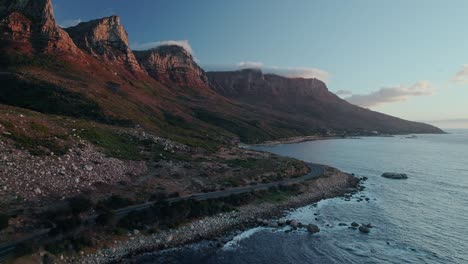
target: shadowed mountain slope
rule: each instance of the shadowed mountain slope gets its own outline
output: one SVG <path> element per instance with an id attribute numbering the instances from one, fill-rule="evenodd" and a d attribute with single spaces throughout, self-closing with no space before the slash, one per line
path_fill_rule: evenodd
<path id="1" fill-rule="evenodd" d="M 63 30 L 56 24 L 50 0 L 0 0 L 0 27 L 4 33 L 0 36 L 0 103 L 29 109 L 48 114 L 71 116 L 93 121 L 122 126 L 141 127 L 154 133 L 196 146 L 205 146 L 209 144 L 225 144 L 239 141 L 253 143 L 282 138 L 315 134 L 330 130 L 337 133 L 350 131 L 364 134 L 375 130 L 386 133 L 441 133 L 439 129 L 426 125 L 402 120 L 377 113 L 349 104 L 330 93 L 322 82 L 316 80 L 292 79 L 250 71 L 206 74 L 196 63 L 190 53 L 178 46 L 162 46 L 146 51 L 131 51 L 128 36 L 118 17 L 114 16 L 94 20 Z"/>
<path id="2" fill-rule="evenodd" d="M 271 74 L 263 74 L 260 70 L 252 69 L 240 70 L 242 71 L 224 72 L 208 72 L 209 80 L 214 84 L 214 89 L 219 93 L 231 99 L 289 115 L 302 118 L 310 127 L 318 127 L 338 132 L 345 131 L 363 133 L 375 131 L 392 134 L 399 133 L 441 133 L 440 129 L 426 124 L 411 122 L 376 112 L 353 105 L 335 95 L 328 90 L 324 82 L 316 79 L 288 78 Z"/>

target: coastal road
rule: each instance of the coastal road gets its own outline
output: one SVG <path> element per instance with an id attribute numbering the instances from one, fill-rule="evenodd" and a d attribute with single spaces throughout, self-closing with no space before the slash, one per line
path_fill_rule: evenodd
<path id="1" fill-rule="evenodd" d="M 49 233 L 51 229 L 44 229 L 29 235 L 21 239 L 16 240 L 9 243 L 3 244 L 0 245 L 0 263 L 4 263 L 7 259 L 14 255 L 15 247 L 24 242 L 27 242 L 31 240 L 39 238 Z"/>
<path id="2" fill-rule="evenodd" d="M 211 199 L 219 198 L 246 193 L 254 191 L 264 190 L 268 189 L 272 187 L 276 187 L 284 185 L 290 185 L 295 183 L 299 183 L 320 177 L 324 172 L 322 165 L 308 164 L 311 170 L 308 174 L 300 177 L 287 179 L 281 181 L 269 183 L 253 185 L 244 187 L 240 187 L 222 191 L 213 192 L 197 194 L 186 197 L 180 198 L 185 200 L 189 199 L 198 200 L 196 201 Z"/>
<path id="3" fill-rule="evenodd" d="M 323 165 L 312 164 L 308 164 L 311 170 L 309 173 L 300 177 L 287 179 L 281 181 L 235 188 L 222 191 L 195 194 L 188 196 L 171 198 L 164 200 L 168 202 L 175 202 L 185 200 L 192 200 L 199 201 L 220 198 L 247 193 L 254 191 L 266 190 L 272 187 L 276 187 L 298 183 L 318 178 L 325 172 Z M 11 242 L 7 244 L 0 245 L 0 263 L 2 263 L 14 254 L 15 247 L 20 244 L 40 237 L 47 234 L 50 230 L 42 230 L 23 239 Z M 124 216 L 132 212 L 144 210 L 153 206 L 157 202 L 148 202 L 143 204 L 134 205 L 115 210 L 114 211 L 115 215 L 120 216 Z M 87 221 L 95 220 L 99 215 L 96 214 L 89 217 Z"/>
<path id="4" fill-rule="evenodd" d="M 15 249 L 15 247 L 13 246 L 7 246 L 0 249 L 0 263 L 3 263 L 8 258 L 12 255 Z"/>
<path id="5" fill-rule="evenodd" d="M 284 185 L 289 185 L 306 181 L 313 179 L 318 178 L 324 173 L 324 169 L 322 165 L 308 163 L 309 168 L 310 167 L 311 171 L 307 174 L 300 177 L 287 179 L 281 181 L 269 183 L 234 188 L 226 190 L 213 192 L 194 194 L 189 196 L 170 198 L 164 201 L 171 202 L 175 202 L 185 200 L 192 200 L 199 201 L 227 197 L 233 195 L 237 195 L 246 193 L 254 191 L 266 190 L 272 187 L 276 187 Z M 149 202 L 143 204 L 135 205 L 115 210 L 114 213 L 119 216 L 122 216 L 134 211 L 138 211 L 147 209 L 154 205 L 157 202 Z"/>

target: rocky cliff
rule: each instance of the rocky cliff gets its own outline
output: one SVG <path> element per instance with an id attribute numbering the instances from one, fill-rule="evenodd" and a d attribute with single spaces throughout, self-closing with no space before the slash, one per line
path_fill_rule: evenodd
<path id="1" fill-rule="evenodd" d="M 182 47 L 174 45 L 167 45 L 144 51 L 134 51 L 137 59 L 150 75 L 157 80 L 167 85 L 177 85 L 182 87 L 203 88 L 208 88 L 208 79 L 205 73 L 197 64 L 191 54 Z"/>
<path id="2" fill-rule="evenodd" d="M 143 73 L 144 71 L 140 66 L 129 46 L 128 36 L 118 16 L 112 16 L 103 18 L 81 23 L 73 27 L 67 28 L 65 29 L 79 48 L 91 55 L 112 64 L 121 65 L 135 73 Z"/>
<path id="3" fill-rule="evenodd" d="M 271 110 L 303 119 L 311 127 L 333 130 L 338 132 L 371 133 L 375 131 L 382 133 L 441 133 L 441 129 L 428 125 L 404 120 L 359 107 L 348 103 L 329 91 L 325 83 L 317 79 L 289 78 L 271 74 L 264 74 L 259 70 L 247 69 L 242 71 L 222 72 L 208 72 L 207 74 L 215 90 L 219 93 L 231 99 Z"/>
<path id="4" fill-rule="evenodd" d="M 315 79 L 287 78 L 254 70 L 247 70 L 236 72 L 206 73 L 199 67 L 190 53 L 178 46 L 163 46 L 147 51 L 133 52 L 129 47 L 127 34 L 118 17 L 114 16 L 94 20 L 63 30 L 56 24 L 50 0 L 0 0 L 0 16 L 2 33 L 0 37 L 0 66 L 3 71 L 11 71 L 9 79 L 2 81 L 0 92 L 0 103 L 33 110 L 47 114 L 71 116 L 103 123 L 145 127 L 161 135 L 169 135 L 195 145 L 203 145 L 214 142 L 238 142 L 255 143 L 289 137 L 313 135 L 327 131 L 342 133 L 370 133 L 377 131 L 384 133 L 441 133 L 439 129 L 428 125 L 411 122 L 392 117 L 349 104 L 328 91 L 324 83 Z"/>
<path id="5" fill-rule="evenodd" d="M 329 92 L 325 84 L 321 81 L 317 79 L 291 78 L 287 78 L 271 74 L 263 74 L 261 70 L 255 69 L 245 69 L 245 70 L 229 72 L 209 72 L 208 75 L 213 84 L 216 91 L 227 97 L 255 104 L 260 104 L 275 108 L 287 107 L 291 110 L 299 104 L 309 104 L 316 100 L 324 101 L 332 101 L 336 99 L 336 96 Z"/>
<path id="6" fill-rule="evenodd" d="M 6 47 L 13 46 L 17 49 L 27 52 L 41 52 L 50 53 L 65 52 L 79 53 L 78 49 L 66 32 L 57 25 L 55 20 L 51 2 L 50 0 L 0 0 L 0 30 L 2 34 L 1 38 L 2 46 Z"/>

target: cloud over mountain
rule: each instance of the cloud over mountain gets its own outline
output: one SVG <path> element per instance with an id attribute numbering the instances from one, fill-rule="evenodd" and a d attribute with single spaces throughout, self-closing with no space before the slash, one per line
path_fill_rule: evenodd
<path id="1" fill-rule="evenodd" d="M 410 97 L 419 96 L 428 96 L 433 94 L 433 87 L 431 83 L 427 81 L 420 81 L 415 84 L 409 87 L 405 86 L 384 87 L 365 95 L 356 94 L 345 98 L 348 102 L 364 107 L 369 107 L 376 106 L 388 103 L 399 102 L 408 100 Z"/>
<path id="2" fill-rule="evenodd" d="M 58 23 L 60 27 L 65 28 L 66 28 L 70 27 L 75 26 L 83 21 L 79 18 L 77 19 L 68 19 L 61 21 Z"/>
<path id="3" fill-rule="evenodd" d="M 352 91 L 348 90 L 339 90 L 335 92 L 336 95 L 341 96 L 351 96 L 353 94 Z"/>
<path id="4" fill-rule="evenodd" d="M 191 54 L 193 55 L 194 53 L 192 48 L 188 40 L 168 40 L 164 41 L 160 41 L 143 43 L 135 43 L 131 44 L 131 48 L 134 50 L 146 50 L 157 47 L 167 45 L 172 45 L 179 46 L 183 48 Z"/>
<path id="5" fill-rule="evenodd" d="M 282 67 L 265 65 L 264 63 L 256 61 L 243 61 L 233 65 L 205 65 L 206 69 L 210 71 L 229 71 L 247 69 L 257 69 L 261 70 L 264 74 L 274 74 L 279 75 L 284 77 L 295 78 L 315 78 L 327 83 L 330 81 L 330 73 L 324 70 L 318 68 L 306 67 Z"/>

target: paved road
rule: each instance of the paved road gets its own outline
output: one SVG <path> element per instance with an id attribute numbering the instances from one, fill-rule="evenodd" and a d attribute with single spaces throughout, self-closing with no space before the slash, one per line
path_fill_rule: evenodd
<path id="1" fill-rule="evenodd" d="M 2 247 L 4 248 L 0 249 L 0 263 L 3 263 L 9 256 L 13 255 L 13 254 L 15 247 L 13 246 L 8 246 L 6 247 Z"/>
<path id="2" fill-rule="evenodd" d="M 218 198 L 227 197 L 233 195 L 246 193 L 254 191 L 265 190 L 271 187 L 284 185 L 288 185 L 302 182 L 316 178 L 320 177 L 324 172 L 323 166 L 315 164 L 308 164 L 311 170 L 310 173 L 300 177 L 287 179 L 281 181 L 275 182 L 235 188 L 227 190 L 205 193 L 201 193 L 183 197 L 170 198 L 165 201 L 171 202 L 175 202 L 183 200 L 188 200 L 190 199 L 198 201 Z M 135 205 L 115 210 L 116 215 L 121 216 L 128 214 L 129 212 L 142 210 L 147 209 L 154 205 L 157 202 L 149 202 L 143 204 Z"/>
<path id="3" fill-rule="evenodd" d="M 21 239 L 4 244 L 0 245 L 0 263 L 2 263 L 8 259 L 8 258 L 14 254 L 15 247 L 20 244 L 31 240 L 39 238 L 49 233 L 51 229 L 45 229 L 36 232 L 25 237 Z"/>
<path id="4" fill-rule="evenodd" d="M 265 190 L 271 187 L 285 185 L 289 185 L 302 182 L 320 177 L 324 172 L 323 166 L 315 164 L 308 164 L 311 170 L 310 173 L 300 177 L 287 179 L 281 181 L 275 182 L 235 188 L 227 190 L 205 193 L 201 193 L 183 197 L 178 197 L 166 199 L 169 202 L 175 202 L 185 200 L 190 200 L 190 199 L 198 201 L 219 198 L 246 193 L 254 191 Z M 23 242 L 34 239 L 46 234 L 51 230 L 44 230 L 20 240 L 11 242 L 0 246 L 0 264 L 14 253 L 15 246 Z M 125 207 L 114 211 L 117 216 L 123 216 L 131 212 L 144 210 L 149 208 L 157 202 L 147 202 L 147 203 Z M 93 215 L 87 219 L 88 221 L 96 219 L 98 215 Z"/>

